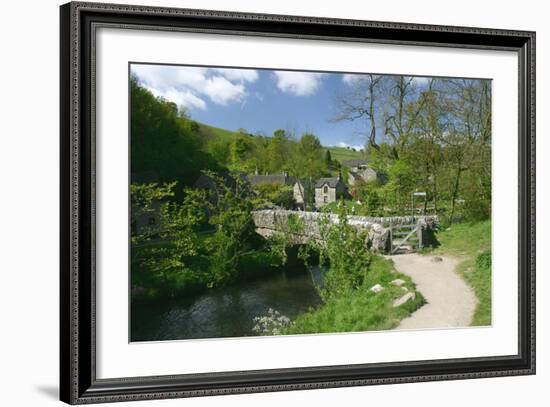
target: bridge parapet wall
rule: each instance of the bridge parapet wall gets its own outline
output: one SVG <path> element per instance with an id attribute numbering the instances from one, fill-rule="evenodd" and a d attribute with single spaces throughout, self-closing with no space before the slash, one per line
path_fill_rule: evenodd
<path id="1" fill-rule="evenodd" d="M 339 215 L 316 212 L 297 211 L 273 209 L 252 212 L 257 232 L 266 237 L 281 231 L 286 231 L 288 227 L 288 220 L 292 216 L 300 220 L 303 226 L 303 230 L 299 235 L 295 236 L 297 243 L 305 243 L 310 239 L 320 239 L 319 220 L 326 217 L 332 223 L 336 224 L 339 220 Z M 414 217 L 410 216 L 398 217 L 377 217 L 355 216 L 348 216 L 348 224 L 360 229 L 367 231 L 367 239 L 365 243 L 367 247 L 379 252 L 387 252 L 390 248 L 391 244 L 390 239 L 390 226 L 417 224 L 421 225 L 423 229 L 432 229 L 437 227 L 438 221 L 437 216 L 426 216 Z"/>

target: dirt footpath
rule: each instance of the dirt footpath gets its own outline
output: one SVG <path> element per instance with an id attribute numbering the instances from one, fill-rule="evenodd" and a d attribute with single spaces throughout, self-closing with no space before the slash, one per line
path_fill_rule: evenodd
<path id="1" fill-rule="evenodd" d="M 472 290 L 467 284 L 455 271 L 458 261 L 452 258 L 443 256 L 424 256 L 414 253 L 401 255 L 387 256 L 393 260 L 396 270 L 411 277 L 416 286 L 417 290 L 421 292 L 426 299 L 427 303 L 409 317 L 402 320 L 397 329 L 441 328 L 446 327 L 461 327 L 470 325 L 478 301 Z M 442 261 L 435 261 L 436 257 Z"/>

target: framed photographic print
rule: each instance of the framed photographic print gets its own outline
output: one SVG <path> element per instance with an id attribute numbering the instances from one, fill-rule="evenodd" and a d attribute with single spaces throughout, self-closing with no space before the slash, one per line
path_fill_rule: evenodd
<path id="1" fill-rule="evenodd" d="M 61 5 L 61 400 L 73 404 L 500 376 L 535 374 L 535 36 L 533 32 L 89 3 Z"/>

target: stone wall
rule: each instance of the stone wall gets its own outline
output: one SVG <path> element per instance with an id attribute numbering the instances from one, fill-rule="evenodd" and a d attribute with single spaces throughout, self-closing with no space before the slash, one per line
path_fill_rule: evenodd
<path id="1" fill-rule="evenodd" d="M 254 211 L 252 214 L 258 233 L 266 237 L 278 232 L 287 230 L 288 220 L 290 215 L 296 216 L 300 220 L 304 227 L 303 232 L 295 236 L 296 243 L 304 243 L 311 239 L 320 239 L 319 222 L 320 217 L 327 217 L 333 223 L 338 223 L 338 215 L 313 212 L 282 210 L 269 209 L 269 210 Z M 420 223 L 425 229 L 431 229 L 437 226 L 437 217 L 433 216 L 417 217 L 380 217 L 348 216 L 348 223 L 356 228 L 367 231 L 367 237 L 365 245 L 375 251 L 382 252 L 386 252 L 390 249 L 389 230 L 389 225 L 412 224 Z"/>

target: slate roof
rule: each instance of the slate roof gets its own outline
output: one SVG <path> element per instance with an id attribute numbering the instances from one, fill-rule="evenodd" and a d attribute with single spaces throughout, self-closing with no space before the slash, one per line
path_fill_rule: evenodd
<path id="1" fill-rule="evenodd" d="M 267 175 L 247 175 L 247 179 L 250 183 L 250 184 L 254 186 L 262 184 L 272 184 L 293 185 L 296 181 L 295 177 L 290 176 L 283 174 L 269 174 Z"/>
<path id="2" fill-rule="evenodd" d="M 332 188 L 336 188 L 337 185 L 340 180 L 338 177 L 332 177 L 328 178 L 320 178 L 315 184 L 315 188 L 319 188 L 323 187 L 323 185 L 327 184 L 328 186 Z"/>
<path id="3" fill-rule="evenodd" d="M 344 166 L 349 167 L 356 167 L 362 165 L 368 165 L 368 163 L 366 160 L 358 159 L 352 159 L 354 160 L 349 160 L 343 161 L 340 163 Z"/>

